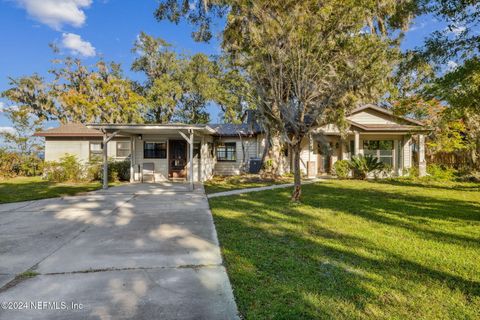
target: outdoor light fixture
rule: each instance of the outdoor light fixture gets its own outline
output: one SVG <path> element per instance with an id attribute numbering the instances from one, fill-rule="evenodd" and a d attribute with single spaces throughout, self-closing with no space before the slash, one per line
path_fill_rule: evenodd
<path id="1" fill-rule="evenodd" d="M 142 140 L 143 138 L 142 134 L 139 134 L 138 136 L 138 140 Z"/>

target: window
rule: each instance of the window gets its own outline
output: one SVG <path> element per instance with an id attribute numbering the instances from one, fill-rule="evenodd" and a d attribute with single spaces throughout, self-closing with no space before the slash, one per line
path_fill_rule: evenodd
<path id="1" fill-rule="evenodd" d="M 236 143 L 234 142 L 232 143 L 225 143 L 217 144 L 216 149 L 217 162 L 218 161 L 236 161 Z"/>
<path id="2" fill-rule="evenodd" d="M 90 161 L 98 161 L 102 160 L 103 154 L 103 144 L 100 142 L 90 142 L 89 149 L 89 157 Z"/>
<path id="3" fill-rule="evenodd" d="M 193 157 L 199 159 L 201 158 L 201 147 L 200 143 L 194 143 L 193 152 Z"/>
<path id="4" fill-rule="evenodd" d="M 130 142 L 124 141 L 120 142 L 120 141 L 116 143 L 116 156 L 118 157 L 125 158 L 130 156 Z"/>
<path id="5" fill-rule="evenodd" d="M 166 143 L 164 142 L 144 142 L 144 158 L 147 159 L 166 159 L 167 151 Z"/>
<path id="6" fill-rule="evenodd" d="M 365 155 L 371 155 L 377 158 L 385 164 L 393 166 L 393 151 L 394 145 L 393 140 L 364 140 L 363 145 Z"/>

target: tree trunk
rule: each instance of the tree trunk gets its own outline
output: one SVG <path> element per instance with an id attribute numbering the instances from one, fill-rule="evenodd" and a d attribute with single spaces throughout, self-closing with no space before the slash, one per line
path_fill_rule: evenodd
<path id="1" fill-rule="evenodd" d="M 291 200 L 295 202 L 299 202 L 301 197 L 301 181 L 300 160 L 300 144 L 299 142 L 293 146 L 292 150 L 294 154 L 294 187 L 292 195 Z"/>
<path id="2" fill-rule="evenodd" d="M 247 165 L 245 145 L 243 140 L 241 134 L 239 134 L 239 137 L 242 149 L 242 158 L 241 169 L 240 169 L 242 173 L 245 173 L 246 171 L 246 165 Z"/>
<path id="3" fill-rule="evenodd" d="M 272 174 L 275 176 L 279 176 L 283 175 L 282 154 L 282 144 L 280 134 L 276 133 L 271 136 L 271 146 L 269 154 L 269 157 L 272 161 Z"/>
<path id="4" fill-rule="evenodd" d="M 261 161 L 262 169 L 264 164 L 270 148 L 270 135 L 268 129 L 265 134 L 265 145 L 262 156 Z"/>

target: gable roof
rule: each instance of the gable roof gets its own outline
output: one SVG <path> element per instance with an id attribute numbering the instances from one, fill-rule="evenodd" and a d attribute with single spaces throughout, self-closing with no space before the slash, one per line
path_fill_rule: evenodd
<path id="1" fill-rule="evenodd" d="M 88 128 L 84 125 L 79 123 L 66 123 L 68 124 L 63 124 L 56 128 L 51 128 L 46 130 L 40 131 L 35 133 L 34 136 L 45 137 L 100 137 L 104 134 L 98 130 Z"/>
<path id="2" fill-rule="evenodd" d="M 358 128 L 362 130 L 362 131 L 377 132 L 403 132 L 418 131 L 423 129 L 421 126 L 417 125 L 413 125 L 391 124 L 360 124 L 356 122 L 349 120 L 348 122 L 353 126 Z"/>
<path id="3" fill-rule="evenodd" d="M 71 123 L 63 124 L 59 127 L 45 130 L 35 133 L 34 136 L 45 137 L 99 137 L 103 136 L 102 132 L 98 129 L 114 128 L 131 130 L 154 127 L 177 129 L 187 129 L 195 127 L 197 129 L 205 129 L 205 131 L 216 136 L 226 137 L 251 136 L 256 135 L 263 132 L 262 128 L 255 122 L 251 123 L 233 124 L 227 124 L 190 125 L 173 123 L 167 124 L 89 124 L 88 126 L 78 123 Z M 424 125 L 421 121 L 399 116 L 394 114 L 390 110 L 370 104 L 352 110 L 347 116 L 350 116 L 369 109 L 396 119 L 401 120 L 402 123 L 396 124 L 362 124 L 349 119 L 350 124 L 364 131 L 381 132 L 406 132 L 410 131 L 421 130 Z"/>
<path id="4" fill-rule="evenodd" d="M 375 111 L 389 116 L 409 123 L 418 126 L 423 126 L 424 124 L 423 122 L 413 119 L 396 115 L 391 111 L 385 108 L 380 107 L 372 104 L 367 104 L 352 110 L 349 114 L 349 116 L 360 112 L 365 110 L 370 109 Z"/>

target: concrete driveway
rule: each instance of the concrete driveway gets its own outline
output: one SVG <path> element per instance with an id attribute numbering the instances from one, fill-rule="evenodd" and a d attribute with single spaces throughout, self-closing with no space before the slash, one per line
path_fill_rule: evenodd
<path id="1" fill-rule="evenodd" d="M 212 217 L 202 186 L 197 186 L 194 192 L 188 192 L 185 184 L 131 184 L 78 196 L 0 205 L 0 319 L 203 319 L 237 319 L 237 312 L 230 285 L 221 257 Z M 14 278 L 28 270 L 33 270 L 39 275 L 24 279 Z"/>

